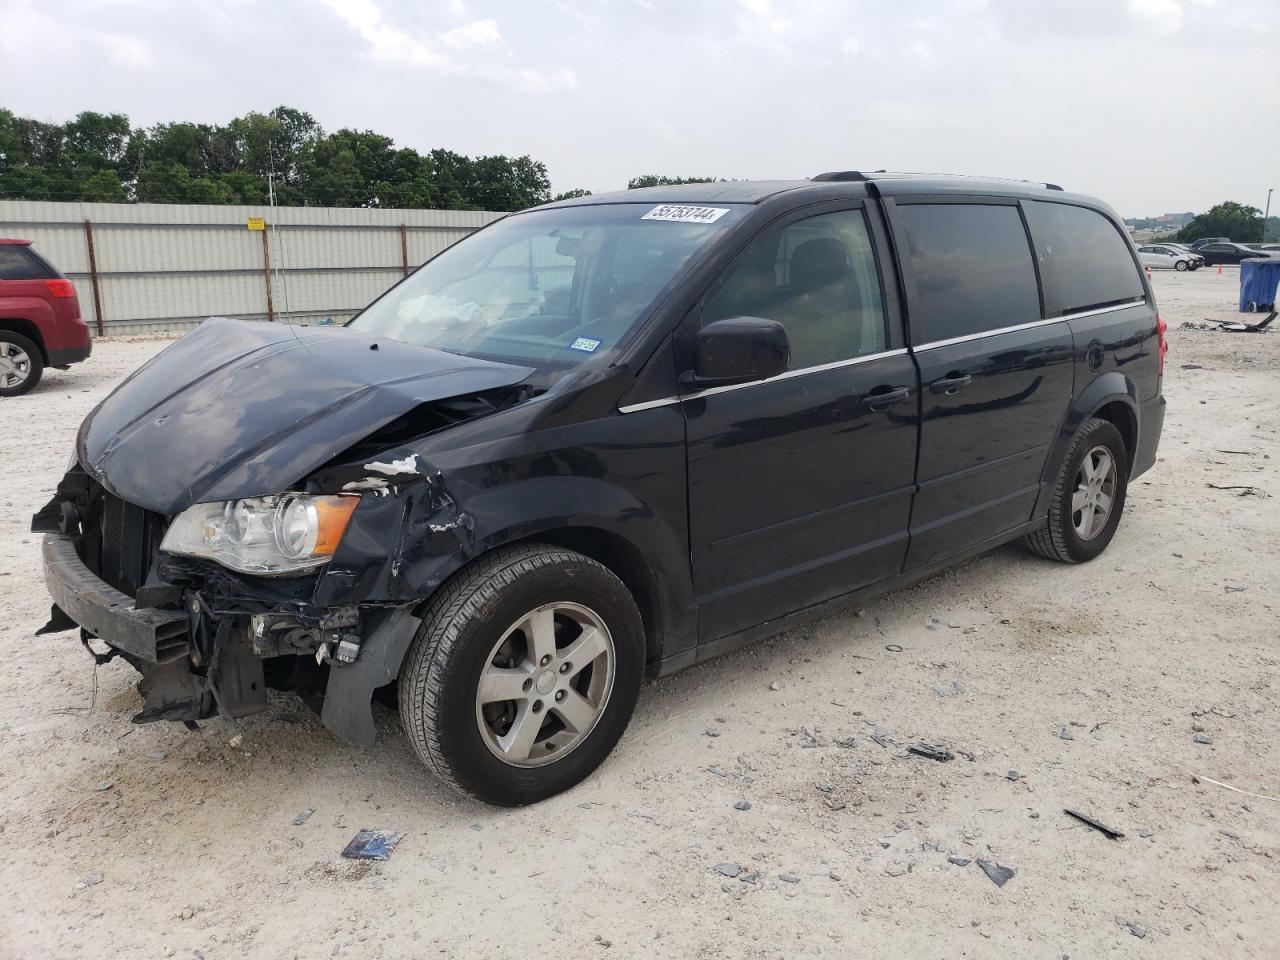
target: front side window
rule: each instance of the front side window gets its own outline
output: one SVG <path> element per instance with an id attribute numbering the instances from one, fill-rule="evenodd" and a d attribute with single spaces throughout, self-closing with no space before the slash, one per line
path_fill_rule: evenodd
<path id="1" fill-rule="evenodd" d="M 749 316 L 774 320 L 786 327 L 791 348 L 791 369 L 795 370 L 844 360 L 885 350 L 885 319 L 878 276 L 865 217 L 860 209 L 818 215 L 786 225 L 759 238 L 739 257 L 720 285 L 707 299 L 702 315 L 703 324 L 730 317 Z"/>
<path id="2" fill-rule="evenodd" d="M 904 270 L 913 296 L 911 320 L 913 339 L 918 344 L 947 340 L 1037 321 L 1041 318 L 1039 290 L 1029 242 L 1017 207 L 1012 205 L 960 204 L 904 204 L 896 211 L 905 234 Z"/>
<path id="3" fill-rule="evenodd" d="M 1088 208 L 1059 203 L 1033 201 L 1025 203 L 1028 219 L 1041 259 L 1052 269 L 1057 300 L 1056 306 L 1064 313 L 1135 300 L 1145 296 L 1141 275 L 1130 252 L 1130 246 L 1113 223 L 1101 214 Z"/>
<path id="4" fill-rule="evenodd" d="M 544 372 L 561 372 L 580 363 L 612 356 L 646 318 L 662 294 L 674 284 L 694 257 L 743 215 L 740 206 L 703 207 L 625 203 L 609 205 L 587 205 L 528 212 L 509 217 L 455 244 L 369 306 L 349 326 L 448 352 L 534 366 Z"/>

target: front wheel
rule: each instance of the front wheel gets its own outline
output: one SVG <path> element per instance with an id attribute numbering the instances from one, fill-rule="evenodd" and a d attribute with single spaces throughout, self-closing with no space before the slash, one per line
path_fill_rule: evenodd
<path id="1" fill-rule="evenodd" d="M 1057 481 L 1045 526 L 1025 538 L 1026 545 L 1039 556 L 1065 563 L 1081 563 L 1093 559 L 1103 552 L 1113 537 L 1124 508 L 1129 470 L 1128 455 L 1121 436 L 1114 424 L 1099 418 L 1090 418 L 1082 427 L 1066 458 Z"/>
<path id="2" fill-rule="evenodd" d="M 463 569 L 433 598 L 398 676 L 401 720 L 418 756 L 453 788 L 495 805 L 516 806 L 536 802 L 574 786 L 597 768 L 621 738 L 636 704 L 644 666 L 645 644 L 642 620 L 627 587 L 606 567 L 575 552 L 541 544 L 501 549 Z"/>
<path id="3" fill-rule="evenodd" d="M 1175 264 L 1175 269 L 1180 272 L 1184 272 L 1188 269 L 1188 265 L 1187 261 L 1183 260 L 1178 260 Z"/>

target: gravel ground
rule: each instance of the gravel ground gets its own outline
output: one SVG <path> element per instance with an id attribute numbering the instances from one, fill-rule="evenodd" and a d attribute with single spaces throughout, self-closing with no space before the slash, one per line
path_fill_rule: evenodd
<path id="1" fill-rule="evenodd" d="M 0 954 L 9 957 L 527 957 L 542 948 L 594 957 L 735 958 L 989 956 L 1273 957 L 1280 934 L 1280 804 L 1193 779 L 1196 775 L 1280 797 L 1275 639 L 1280 490 L 1280 338 L 1182 329 L 1182 322 L 1235 317 L 1236 273 L 1157 274 L 1157 296 L 1170 327 L 1169 410 L 1159 464 L 1131 488 L 1126 518 L 1106 555 L 1085 567 L 1056 566 L 1011 546 L 853 610 L 646 687 L 631 727 L 614 756 L 582 787 L 532 808 L 501 812 L 452 796 L 417 765 L 391 711 L 379 710 L 380 745 L 366 751 L 340 743 L 294 698 L 277 695 L 266 713 L 241 721 L 133 726 L 135 674 L 120 662 L 95 669 L 70 633 L 34 639 L 48 612 L 30 520 L 63 471 L 77 424 L 99 398 L 164 342 L 99 342 L 90 363 L 56 372 L 28 397 L 0 401 L 0 464 L 0 826 L 9 852 L 0 868 Z M 345 862 L 337 854 L 363 826 L 404 833 L 387 863 Z M 1114 841 L 1062 814 L 1065 806 L 1087 813 L 1125 833 Z M 918 741 L 947 745 L 956 758 L 942 763 L 906 752 Z M 979 860 L 1014 871 L 1002 888 L 986 876 Z"/>

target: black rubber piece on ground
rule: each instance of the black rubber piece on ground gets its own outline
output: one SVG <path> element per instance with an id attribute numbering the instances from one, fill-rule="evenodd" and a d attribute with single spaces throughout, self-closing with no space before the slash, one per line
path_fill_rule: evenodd
<path id="1" fill-rule="evenodd" d="M 1030 550 L 1043 557 L 1063 563 L 1082 563 L 1093 559 L 1103 552 L 1113 537 L 1123 513 L 1130 467 L 1127 451 L 1118 429 L 1111 422 L 1098 418 L 1090 418 L 1082 426 L 1066 458 L 1055 486 L 1046 524 L 1035 532 L 1027 535 L 1023 540 Z M 1072 521 L 1071 500 L 1075 478 L 1085 454 L 1099 444 L 1107 447 L 1115 461 L 1117 469 L 1116 491 L 1111 513 L 1103 530 L 1091 540 L 1081 540 Z"/>
<path id="2" fill-rule="evenodd" d="M 433 596 L 399 674 L 399 701 L 402 724 L 418 756 L 452 788 L 492 804 L 512 807 L 536 802 L 570 788 L 591 774 L 607 757 L 621 737 L 634 710 L 643 674 L 646 645 L 641 615 L 627 587 L 605 566 L 571 550 L 535 544 L 499 549 L 463 568 Z M 595 611 L 603 620 L 613 640 L 616 660 L 614 685 L 604 712 L 588 736 L 560 759 L 538 767 L 514 767 L 495 756 L 484 743 L 476 718 L 475 694 L 489 652 L 505 630 L 532 609 L 556 601 L 577 602 Z"/>

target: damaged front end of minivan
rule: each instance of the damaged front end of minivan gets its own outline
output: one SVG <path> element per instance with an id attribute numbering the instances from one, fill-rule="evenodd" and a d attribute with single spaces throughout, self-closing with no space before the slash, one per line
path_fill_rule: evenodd
<path id="1" fill-rule="evenodd" d="M 393 681 L 418 623 L 417 605 L 476 551 L 475 521 L 441 469 L 404 447 L 411 442 L 512 407 L 536 395 L 525 368 L 452 355 L 340 329 L 292 328 L 213 319 L 160 354 L 96 408 L 79 431 L 75 460 L 50 503 L 33 518 L 32 531 L 44 534 L 44 574 L 55 605 L 42 634 L 78 628 L 86 648 L 97 638 L 107 645 L 100 662 L 119 656 L 139 671 L 143 705 L 134 722 L 245 716 L 266 708 L 268 688 L 293 690 L 320 712 L 326 726 L 355 743 L 373 743 L 372 694 Z"/>

